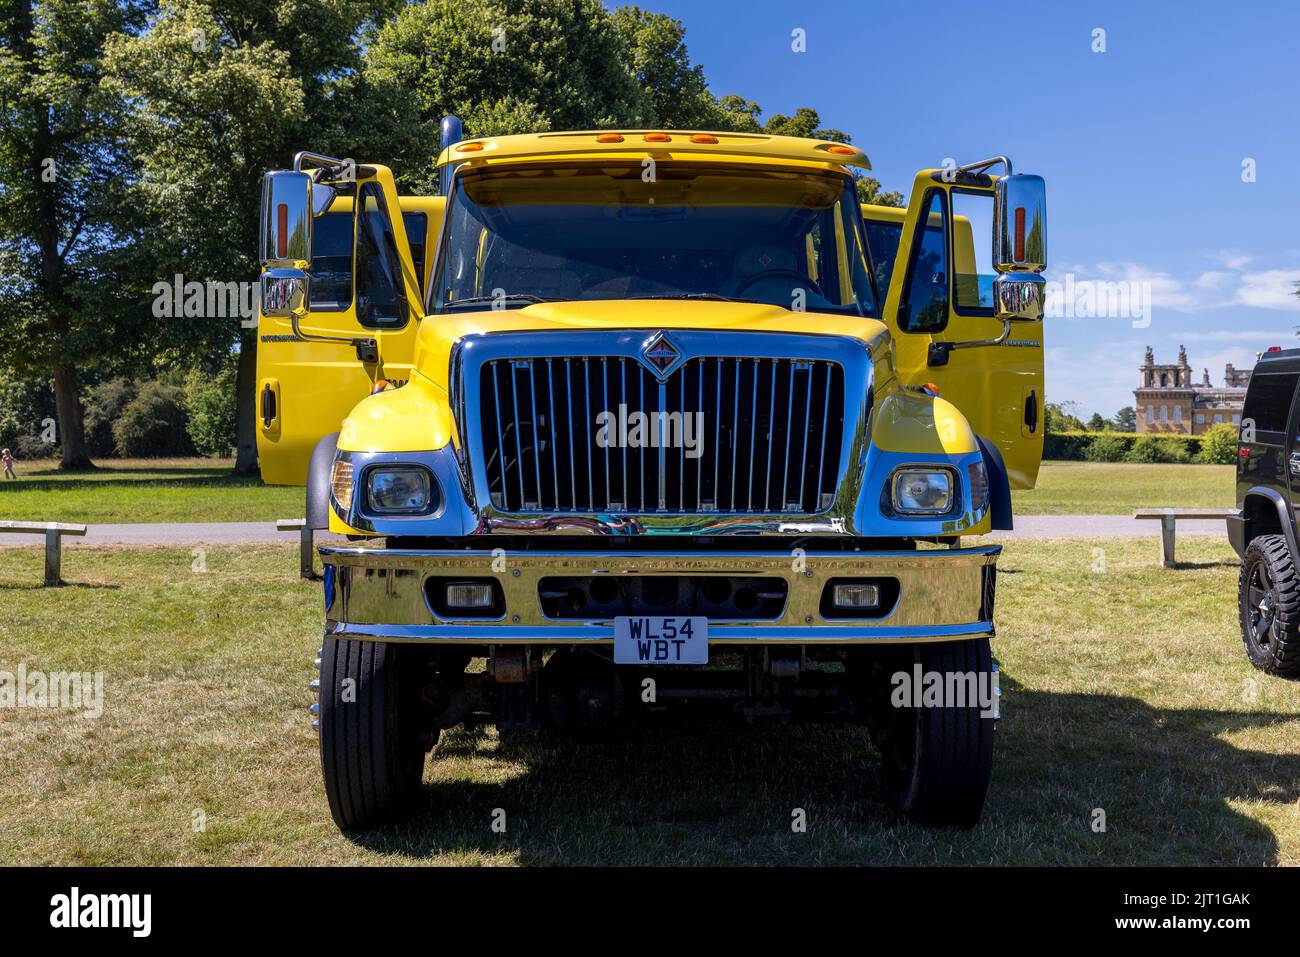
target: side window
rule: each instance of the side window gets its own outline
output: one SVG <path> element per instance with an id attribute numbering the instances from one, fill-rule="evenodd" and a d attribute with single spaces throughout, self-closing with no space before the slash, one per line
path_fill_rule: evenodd
<path id="1" fill-rule="evenodd" d="M 1253 420 L 1256 431 L 1284 432 L 1293 395 L 1299 378 L 1298 373 L 1256 373 L 1251 378 L 1242 414 L 1243 419 Z"/>
<path id="2" fill-rule="evenodd" d="M 405 304 L 394 284 L 393 277 L 401 275 L 395 239 L 386 214 L 381 190 L 370 182 L 362 188 L 358 201 L 361 212 L 357 227 L 355 279 L 358 323 L 368 328 L 390 328 L 402 326 L 406 320 Z"/>
<path id="3" fill-rule="evenodd" d="M 992 264 L 992 244 L 994 203 L 993 194 L 988 192 L 972 192 L 955 189 L 951 192 L 952 212 L 954 273 L 953 286 L 956 311 L 977 314 L 994 308 L 993 285 L 996 274 Z"/>
<path id="4" fill-rule="evenodd" d="M 342 311 L 347 309 L 352 299 L 352 216 L 350 212 L 330 212 L 318 217 L 313 226 L 313 256 L 309 271 L 311 282 L 309 308 L 316 311 Z"/>
<path id="5" fill-rule="evenodd" d="M 418 284 L 422 295 L 425 290 L 425 247 L 427 231 L 427 215 L 423 213 L 407 212 L 402 214 Z"/>
<path id="6" fill-rule="evenodd" d="M 887 293 L 902 232 L 901 224 L 868 220 L 864 220 L 868 245 L 880 293 L 883 298 Z"/>
<path id="7" fill-rule="evenodd" d="M 944 191 L 936 190 L 929 194 L 918 223 L 918 233 L 913 250 L 903 300 L 900 306 L 899 325 L 903 331 L 915 333 L 930 333 L 940 331 L 946 327 L 948 315 L 948 262 Z"/>

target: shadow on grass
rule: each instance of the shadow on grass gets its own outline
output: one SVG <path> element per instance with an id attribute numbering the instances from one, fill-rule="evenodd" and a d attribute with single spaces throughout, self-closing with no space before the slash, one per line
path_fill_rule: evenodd
<path id="1" fill-rule="evenodd" d="M 40 591 L 50 587 L 62 590 L 120 590 L 122 586 L 117 584 L 103 582 L 95 583 L 67 582 L 63 581 L 56 585 L 49 586 L 39 582 L 33 583 L 6 581 L 0 581 L 0 591 Z"/>
<path id="2" fill-rule="evenodd" d="M 1221 739 L 1225 733 L 1299 722 L 1300 718 L 1229 711 L 1156 709 L 1133 697 L 1021 691 L 1004 678 L 1005 717 L 999 724 L 993 781 L 981 824 L 969 831 L 926 829 L 901 820 L 882 802 L 879 760 L 863 729 L 846 726 L 725 726 L 708 724 L 639 726 L 605 742 L 580 741 L 550 733 L 495 742 L 475 732 L 450 732 L 434 752 L 439 762 L 475 762 L 476 781 L 458 767 L 425 786 L 415 815 L 400 827 L 353 837 L 358 844 L 382 853 L 424 857 L 450 852 L 506 853 L 529 865 L 780 864 L 1277 864 L 1279 842 L 1269 827 L 1233 809 L 1232 800 L 1294 806 L 1300 798 L 1300 758 L 1241 750 Z M 807 833 L 792 832 L 792 814 L 801 807 L 807 814 Z M 504 812 L 505 834 L 492 831 L 494 808 Z M 1105 832 L 1094 831 L 1096 808 L 1105 812 Z"/>
<path id="3" fill-rule="evenodd" d="M 1240 562 L 1227 561 L 1187 562 L 1175 560 L 1174 567 L 1170 570 L 1191 570 L 1202 569 L 1231 568 L 1235 569 L 1240 568 Z"/>

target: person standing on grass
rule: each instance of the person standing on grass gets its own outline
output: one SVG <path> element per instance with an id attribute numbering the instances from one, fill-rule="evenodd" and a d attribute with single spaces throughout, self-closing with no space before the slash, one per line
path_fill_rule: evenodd
<path id="1" fill-rule="evenodd" d="M 0 460 L 3 464 L 3 470 L 5 478 L 10 479 L 16 479 L 16 475 L 13 468 L 14 458 L 8 448 L 4 448 L 0 453 Z"/>

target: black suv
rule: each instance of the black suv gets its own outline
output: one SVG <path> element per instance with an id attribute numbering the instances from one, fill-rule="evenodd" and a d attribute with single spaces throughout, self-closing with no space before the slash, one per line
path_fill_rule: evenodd
<path id="1" fill-rule="evenodd" d="M 1239 614 L 1244 646 L 1253 665 L 1267 673 L 1290 677 L 1300 676 L 1300 546 L 1298 542 L 1296 512 L 1300 504 L 1300 406 L 1296 396 L 1300 378 L 1300 349 L 1267 351 L 1259 360 L 1250 380 L 1242 415 L 1237 472 L 1238 513 L 1228 518 L 1228 537 L 1242 561 L 1239 583 Z"/>

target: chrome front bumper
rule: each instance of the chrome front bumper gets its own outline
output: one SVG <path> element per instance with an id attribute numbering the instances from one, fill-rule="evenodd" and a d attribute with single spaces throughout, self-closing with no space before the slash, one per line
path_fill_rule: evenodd
<path id="1" fill-rule="evenodd" d="M 993 578 L 1000 545 L 947 550 L 806 553 L 798 556 L 785 552 L 638 552 L 448 551 L 380 548 L 376 545 L 319 548 L 325 567 L 326 634 L 342 638 L 453 644 L 612 644 L 613 620 L 557 619 L 544 616 L 537 588 L 542 577 L 591 575 L 779 577 L 786 581 L 789 591 L 782 617 L 768 620 L 714 620 L 708 624 L 711 645 L 905 643 L 993 636 Z M 497 577 L 505 594 L 505 615 L 496 621 L 439 619 L 426 597 L 425 582 L 430 576 Z M 899 600 L 884 617 L 863 620 L 825 619 L 819 611 L 824 584 L 834 577 L 894 577 L 900 582 Z"/>

